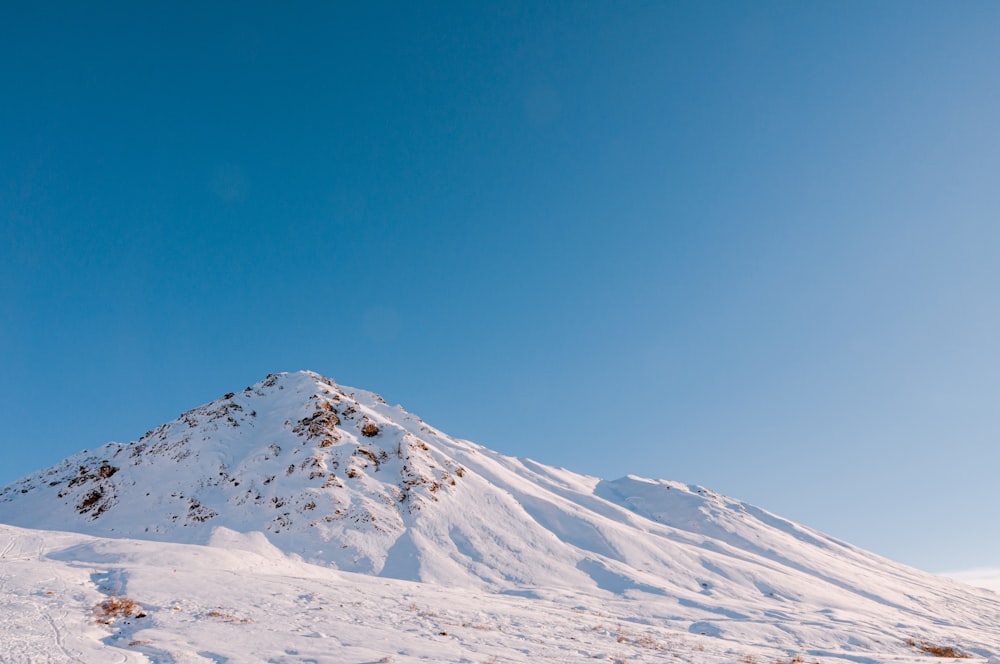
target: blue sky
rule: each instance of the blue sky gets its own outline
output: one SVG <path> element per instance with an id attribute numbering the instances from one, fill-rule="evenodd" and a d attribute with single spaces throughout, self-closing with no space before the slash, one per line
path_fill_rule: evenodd
<path id="1" fill-rule="evenodd" d="M 517 455 L 608 478 L 632 473 L 704 484 L 906 563 L 933 570 L 1000 565 L 999 492 L 1000 313 L 996 305 L 1000 274 L 1000 4 L 982 2 L 477 3 L 241 4 L 120 3 L 0 8 L 0 308 L 0 485 L 107 440 L 130 440 L 182 411 L 280 371 L 308 368 L 385 396 L 448 432 Z"/>

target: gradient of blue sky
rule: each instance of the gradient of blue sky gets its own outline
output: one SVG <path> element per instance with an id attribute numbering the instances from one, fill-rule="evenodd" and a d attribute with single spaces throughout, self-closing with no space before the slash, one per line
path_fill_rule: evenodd
<path id="1" fill-rule="evenodd" d="M 1000 284 L 1000 4 L 979 2 L 466 3 L 300 4 L 244 3 L 26 6 L 0 8 L 0 364 L 0 484 L 112 439 L 130 440 L 182 411 L 278 371 L 307 368 L 380 393 L 446 431 L 506 452 L 609 478 L 631 473 L 702 483 L 906 563 L 934 570 L 1000 564 L 998 288 Z"/>

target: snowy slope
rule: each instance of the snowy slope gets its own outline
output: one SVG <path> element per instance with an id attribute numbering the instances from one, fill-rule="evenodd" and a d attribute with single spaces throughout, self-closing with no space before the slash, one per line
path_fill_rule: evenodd
<path id="1" fill-rule="evenodd" d="M 197 636 L 184 646 L 178 631 L 198 633 L 167 609 L 174 587 L 157 586 L 167 566 L 193 596 L 208 592 L 224 598 L 233 616 L 261 605 L 261 573 L 272 569 L 275 586 L 304 587 L 302 579 L 320 579 L 322 605 L 345 602 L 336 589 L 354 588 L 369 610 L 395 622 L 380 629 L 389 638 L 379 656 L 425 657 L 399 646 L 413 630 L 442 628 L 453 640 L 432 640 L 427 661 L 466 661 L 463 648 L 512 661 L 536 661 L 541 648 L 555 648 L 567 662 L 583 659 L 582 650 L 561 650 L 550 639 L 581 640 L 577 627 L 597 616 L 643 627 L 617 643 L 673 642 L 686 661 L 734 661 L 733 655 L 795 653 L 821 660 L 867 662 L 921 659 L 920 643 L 951 647 L 982 659 L 1000 654 L 1000 596 L 904 567 L 705 488 L 630 476 L 611 482 L 501 455 L 470 442 L 453 439 L 374 394 L 344 387 L 310 372 L 269 375 L 264 381 L 188 412 L 127 445 L 115 443 L 70 458 L 0 491 L 0 523 L 55 532 L 4 529 L 12 551 L 28 550 L 18 592 L 32 605 L 30 574 L 70 579 L 79 565 L 108 568 L 63 584 L 88 588 L 77 604 L 62 604 L 66 620 L 76 620 L 107 575 L 144 581 L 142 603 L 161 607 L 143 619 L 163 652 L 138 649 L 154 661 L 186 661 L 175 654 L 197 646 Z M 457 647 L 449 623 L 476 623 L 476 607 L 489 608 L 502 654 L 467 640 Z M 286 629 L 301 623 L 303 593 L 271 600 Z M 436 606 L 432 619 L 396 605 L 406 594 Z M 508 653 L 511 638 L 534 640 L 521 660 Z M 71 631 L 80 642 L 93 644 L 93 623 Z M 635 643 L 620 648 L 632 657 L 659 659 Z M 347 620 L 373 620 L 357 608 L 346 610 Z M 327 661 L 379 661 L 343 653 Z M 3 590 L 14 588 L 5 559 Z M 615 658 L 617 653 L 593 644 L 598 655 Z M 444 621 L 445 608 L 466 613 Z M 262 653 L 275 644 L 265 639 L 258 646 Z M 532 619 L 552 624 L 527 628 Z M 0 622 L 0 634 L 16 629 Z M 520 628 L 500 629 L 517 619 Z"/>
<path id="2" fill-rule="evenodd" d="M 808 616 L 784 635 L 768 629 L 768 620 L 728 618 L 742 622 L 741 639 L 721 638 L 700 628 L 704 611 L 693 604 L 670 602 L 655 594 L 601 595 L 567 589 L 533 598 L 375 577 L 312 565 L 284 555 L 259 535 L 243 535 L 220 528 L 211 547 L 90 536 L 0 526 L 0 662 L 7 664 L 34 662 L 144 662 L 167 663 L 256 662 L 333 664 L 383 662 L 402 664 L 421 662 L 692 662 L 712 664 L 792 662 L 916 664 L 935 660 L 908 643 L 943 637 L 949 630 L 911 635 L 906 629 L 870 646 L 857 644 L 852 637 L 864 628 L 852 622 L 849 611 Z M 142 609 L 133 617 L 110 618 L 99 607 L 114 596 L 135 602 Z M 820 622 L 835 622 L 842 634 L 841 646 L 817 645 L 810 637 L 825 630 Z M 997 650 L 994 630 L 990 648 L 966 647 L 971 664 L 997 663 L 986 654 Z M 914 632 L 927 626 L 910 624 Z"/>

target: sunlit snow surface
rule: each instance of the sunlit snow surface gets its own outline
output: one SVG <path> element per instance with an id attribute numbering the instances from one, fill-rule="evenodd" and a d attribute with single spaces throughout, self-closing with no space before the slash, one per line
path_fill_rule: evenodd
<path id="1" fill-rule="evenodd" d="M 577 662 L 581 661 L 786 662 L 935 662 L 922 648 L 951 648 L 981 663 L 1000 657 L 1000 595 L 901 566 L 705 488 L 632 476 L 608 482 L 501 455 L 469 442 L 453 439 L 373 394 L 341 386 L 313 373 L 280 374 L 185 414 L 129 445 L 111 443 L 28 477 L 0 491 L 0 530 L 0 662 Z M 94 608 L 111 597 L 137 602 L 133 616 L 99 620 Z M 603 422 L 613 442 L 614 419 Z"/>

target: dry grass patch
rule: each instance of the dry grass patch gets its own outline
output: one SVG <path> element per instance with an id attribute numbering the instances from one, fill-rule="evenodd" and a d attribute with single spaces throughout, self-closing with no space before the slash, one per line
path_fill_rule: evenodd
<path id="1" fill-rule="evenodd" d="M 924 641 L 917 641 L 913 639 L 908 639 L 906 644 L 923 652 L 937 657 L 946 658 L 963 659 L 971 657 L 949 646 L 940 646 Z"/>
<path id="2" fill-rule="evenodd" d="M 147 615 L 139 604 L 130 598 L 122 596 L 113 596 L 101 602 L 95 606 L 93 610 L 96 621 L 100 624 L 109 625 L 120 619 L 129 618 L 143 618 Z"/>
<path id="3" fill-rule="evenodd" d="M 204 616 L 227 622 L 246 624 L 253 623 L 252 619 L 239 617 L 230 612 L 222 610 L 220 606 L 219 609 L 214 609 L 206 613 Z"/>

